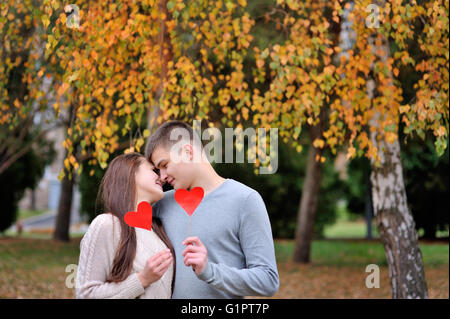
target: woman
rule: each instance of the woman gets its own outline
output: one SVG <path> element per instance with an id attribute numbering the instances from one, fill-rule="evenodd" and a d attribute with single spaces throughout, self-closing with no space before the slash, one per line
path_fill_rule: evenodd
<path id="1" fill-rule="evenodd" d="M 124 215 L 130 211 L 137 211 L 137 207 L 140 202 L 146 201 L 152 204 L 163 197 L 162 184 L 152 164 L 147 161 L 143 155 L 136 153 L 129 153 L 117 157 L 110 163 L 101 183 L 99 193 L 105 213 L 96 217 L 90 225 L 80 244 L 80 255 L 77 275 L 76 298 L 171 298 L 173 288 L 174 268 L 174 250 L 159 220 L 153 216 L 152 231 L 128 226 L 124 221 Z"/>

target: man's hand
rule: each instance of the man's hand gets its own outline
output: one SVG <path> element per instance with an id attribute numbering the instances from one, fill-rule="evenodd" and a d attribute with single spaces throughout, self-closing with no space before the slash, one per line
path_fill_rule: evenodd
<path id="1" fill-rule="evenodd" d="M 184 240 L 182 244 L 188 246 L 183 250 L 184 264 L 187 266 L 192 266 L 196 274 L 199 275 L 203 272 L 207 264 L 207 249 L 199 239 L 198 237 L 189 237 Z"/>

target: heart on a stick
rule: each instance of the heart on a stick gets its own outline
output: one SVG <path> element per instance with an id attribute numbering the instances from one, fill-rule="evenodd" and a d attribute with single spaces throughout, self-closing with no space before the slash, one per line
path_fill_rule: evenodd
<path id="1" fill-rule="evenodd" d="M 152 206 L 147 201 L 143 201 L 138 204 L 137 212 L 132 211 L 125 214 L 124 219 L 125 223 L 132 227 L 142 228 L 150 231 L 152 227 Z"/>
<path id="2" fill-rule="evenodd" d="M 204 196 L 204 192 L 203 188 L 199 187 L 196 187 L 189 191 L 185 189 L 177 189 L 175 193 L 175 199 L 178 204 L 184 209 L 189 216 L 193 216 L 192 215 L 202 200 Z"/>

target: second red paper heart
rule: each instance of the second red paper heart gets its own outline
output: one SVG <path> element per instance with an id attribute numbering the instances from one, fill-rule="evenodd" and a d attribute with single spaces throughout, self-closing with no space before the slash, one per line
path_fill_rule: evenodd
<path id="1" fill-rule="evenodd" d="M 189 191 L 185 189 L 180 189 L 176 190 L 175 195 L 175 199 L 178 204 L 184 209 L 189 216 L 193 216 L 192 215 L 202 200 L 204 196 L 204 192 L 203 188 L 199 187 L 196 187 Z"/>

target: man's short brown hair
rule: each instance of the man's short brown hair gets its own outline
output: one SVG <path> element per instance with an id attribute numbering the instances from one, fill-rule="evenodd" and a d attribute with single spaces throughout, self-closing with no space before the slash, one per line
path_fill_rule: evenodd
<path id="1" fill-rule="evenodd" d="M 185 129 L 189 133 L 189 137 L 191 141 L 193 141 L 194 131 L 190 125 L 182 121 L 174 120 L 175 121 L 170 121 L 163 124 L 158 127 L 155 131 L 149 138 L 146 146 L 145 153 L 146 158 L 151 162 L 151 156 L 155 149 L 159 146 L 164 146 L 167 150 L 173 145 L 178 142 L 181 138 L 177 140 L 171 140 L 170 137 L 172 130 L 178 128 Z"/>

